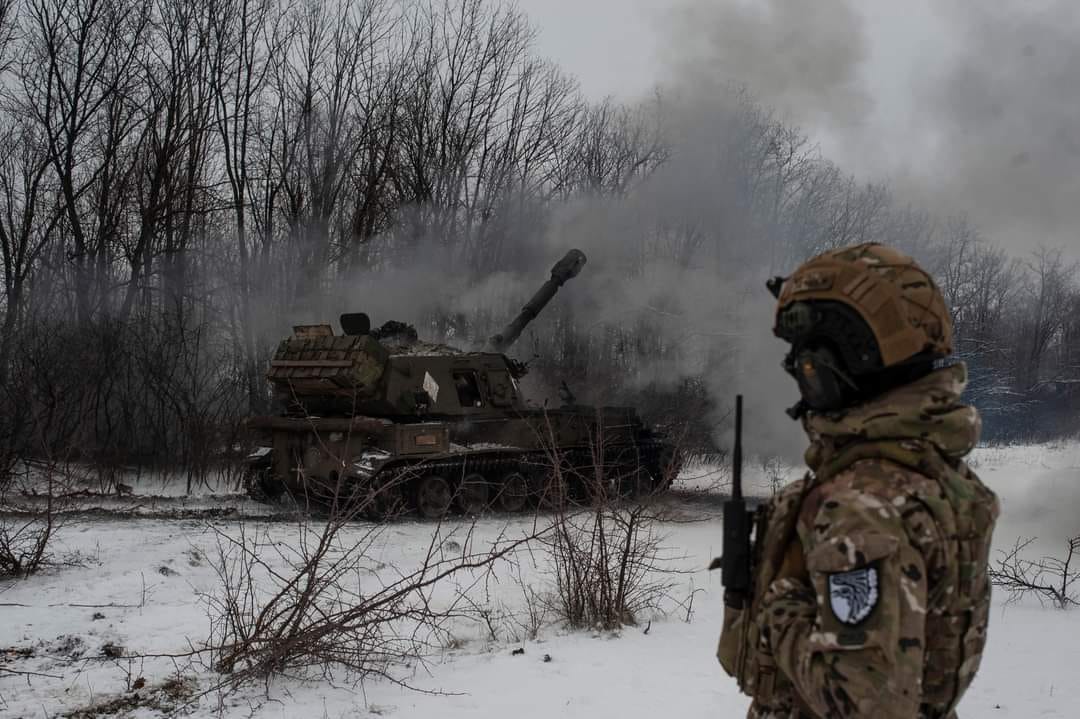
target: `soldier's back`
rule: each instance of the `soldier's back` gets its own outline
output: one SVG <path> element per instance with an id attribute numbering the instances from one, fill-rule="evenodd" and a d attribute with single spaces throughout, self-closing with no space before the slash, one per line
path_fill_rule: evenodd
<path id="1" fill-rule="evenodd" d="M 922 674 L 920 713 L 928 717 L 949 717 L 979 666 L 985 641 L 990 592 L 986 569 L 993 525 L 998 513 L 997 499 L 962 461 L 947 461 L 928 444 L 912 441 L 879 444 L 837 472 L 812 483 L 800 509 L 798 531 L 806 553 L 809 573 L 819 597 L 831 606 L 831 612 L 824 612 L 818 647 L 825 652 L 873 646 L 880 650 L 882 683 L 900 667 Z M 873 585 L 874 598 L 898 592 L 899 602 L 883 604 L 876 618 L 867 598 L 851 603 L 851 583 L 858 587 Z"/>

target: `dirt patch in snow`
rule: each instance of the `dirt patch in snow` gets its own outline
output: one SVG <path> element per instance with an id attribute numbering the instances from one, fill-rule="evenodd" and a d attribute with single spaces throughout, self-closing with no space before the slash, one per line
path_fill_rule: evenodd
<path id="1" fill-rule="evenodd" d="M 134 683 L 132 691 L 110 698 L 104 699 L 90 706 L 76 709 L 61 715 L 65 719 L 97 719 L 103 717 L 110 717 L 143 709 L 158 711 L 167 716 L 173 714 L 194 695 L 196 686 L 194 680 L 183 678 L 170 679 L 156 686 L 148 686 L 142 678 L 137 678 Z"/>

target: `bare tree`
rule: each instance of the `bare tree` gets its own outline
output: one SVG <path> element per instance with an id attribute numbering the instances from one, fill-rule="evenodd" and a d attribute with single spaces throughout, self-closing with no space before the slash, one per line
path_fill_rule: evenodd
<path id="1" fill-rule="evenodd" d="M 149 16 L 147 4 L 104 0 L 31 0 L 26 19 L 27 50 L 19 70 L 24 96 L 22 108 L 40 127 L 57 185 L 65 222 L 61 227 L 63 238 L 71 242 L 68 252 L 73 264 L 73 309 L 85 324 L 108 299 L 111 243 L 121 234 L 124 208 L 133 177 L 129 150 L 132 143 L 138 144 L 143 127 L 139 124 L 140 82 L 135 71 L 142 53 Z"/>
<path id="2" fill-rule="evenodd" d="M 1029 389 L 1042 379 L 1041 372 L 1048 349 L 1061 332 L 1070 300 L 1069 283 L 1077 275 L 1077 266 L 1067 264 L 1060 250 L 1041 248 L 1035 252 L 1030 268 L 1031 284 L 1026 289 L 1030 294 L 1029 313 L 1021 319 L 1022 343 L 1019 348 L 1018 365 L 1018 378 L 1022 386 Z"/>
<path id="3" fill-rule="evenodd" d="M 684 288 L 709 271 L 718 285 L 741 285 L 747 267 L 780 273 L 814 253 L 849 243 L 883 240 L 913 253 L 938 276 L 955 317 L 958 355 L 970 364 L 972 397 L 985 410 L 987 437 L 1048 436 L 1074 426 L 1080 401 L 1076 322 L 1077 268 L 1049 247 L 1023 264 L 993 244 L 985 229 L 962 217 L 936 217 L 916 206 L 897 207 L 886 184 L 859 181 L 826 160 L 806 135 L 754 99 L 751 88 L 721 86 L 706 96 L 663 90 L 643 102 L 587 101 L 573 78 L 535 53 L 533 28 L 514 5 L 472 0 L 417 3 L 254 0 L 0 0 L 0 199 L 0 252 L 4 281 L 0 307 L 0 431 L 6 459 L 78 443 L 87 457 L 107 464 L 195 461 L 192 482 L 209 470 L 194 448 L 212 445 L 223 460 L 225 442 L 207 443 L 207 431 L 231 437 L 237 416 L 266 409 L 262 369 L 274 339 L 298 314 L 339 308 L 345 286 L 421 260 L 470 285 L 489 274 L 531 266 L 567 215 L 579 212 L 605 254 L 605 281 L 618 292 L 662 270 L 669 289 L 600 319 L 590 302 L 553 308 L 536 324 L 534 376 L 545 386 L 571 380 L 585 401 L 634 403 L 671 426 L 692 424 L 695 446 L 714 452 L 710 387 L 739 363 L 742 313 L 736 303 L 724 302 L 719 332 L 688 326 L 701 299 Z M 432 339 L 459 342 L 490 335 L 499 316 L 492 308 L 455 312 L 430 302 L 411 316 Z M 181 357 L 167 357 L 148 348 L 168 337 Z"/>
<path id="4" fill-rule="evenodd" d="M 1015 601 L 1027 595 L 1035 595 L 1041 602 L 1049 600 L 1056 608 L 1063 609 L 1080 604 L 1073 586 L 1080 578 L 1080 570 L 1076 565 L 1076 558 L 1080 551 L 1080 536 L 1068 540 L 1065 558 L 1046 556 L 1035 560 L 1024 557 L 1024 553 L 1035 539 L 1018 540 L 1010 550 L 1002 551 L 999 559 L 990 567 L 989 576 L 994 586 L 1001 588 L 1010 593 L 1010 601 Z"/>
<path id="5" fill-rule="evenodd" d="M 239 304 L 238 343 L 244 356 L 247 391 L 250 406 L 257 409 L 266 403 L 260 387 L 254 323 L 252 313 L 252 285 L 254 280 L 251 239 L 249 235 L 249 216 L 253 178 L 250 157 L 260 103 L 273 58 L 291 32 L 283 17 L 275 15 L 276 4 L 271 0 L 215 0 L 208 5 L 211 58 L 210 78 L 214 108 L 213 120 L 216 128 L 229 190 L 229 201 L 234 221 L 238 299 Z M 265 244 L 270 238 L 258 238 Z"/>
<path id="6" fill-rule="evenodd" d="M 42 197 L 49 190 L 45 184 L 49 161 L 42 149 L 41 138 L 36 135 L 32 125 L 21 122 L 6 129 L 0 139 L 0 252 L 3 260 L 5 309 L 2 336 L 7 339 L 0 348 L 0 386 L 6 386 L 12 345 L 24 306 L 27 283 L 59 219 L 54 213 L 50 218 L 49 207 L 43 206 Z"/>

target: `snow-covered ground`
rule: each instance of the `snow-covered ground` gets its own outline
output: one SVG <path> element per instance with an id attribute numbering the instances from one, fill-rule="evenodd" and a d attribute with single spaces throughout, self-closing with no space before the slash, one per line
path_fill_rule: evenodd
<path id="1" fill-rule="evenodd" d="M 747 705 L 712 657 L 721 619 L 719 576 L 703 568 L 720 551 L 719 500 L 714 491 L 728 480 L 725 471 L 699 465 L 688 469 L 685 483 L 665 501 L 676 519 L 662 528 L 676 565 L 689 571 L 676 577 L 668 612 L 615 635 L 569 632 L 549 620 L 535 640 L 523 639 L 513 617 L 522 615 L 524 599 L 519 585 L 505 577 L 478 600 L 498 610 L 496 641 L 481 621 L 457 620 L 446 648 L 434 651 L 425 663 L 396 670 L 409 689 L 381 679 L 353 687 L 343 680 L 281 681 L 227 695 L 211 693 L 184 708 L 195 716 L 318 717 L 398 716 L 523 718 L 560 716 L 617 717 L 737 717 Z M 191 519 L 123 518 L 91 513 L 70 521 L 60 533 L 55 555 L 79 560 L 24 580 L 0 583 L 0 667 L 37 674 L 0 677 L 0 717 L 50 717 L 132 695 L 130 684 L 144 677 L 143 697 L 180 675 L 187 684 L 169 686 L 178 697 L 210 687 L 217 677 L 209 670 L 199 673 L 165 659 L 105 658 L 105 646 L 122 647 L 125 654 L 178 653 L 208 637 L 207 611 L 199 596 L 217 584 L 212 564 L 220 530 L 235 537 L 240 521 L 234 516 Z M 960 709 L 963 717 L 1080 717 L 1080 611 L 1063 612 L 1028 601 L 1007 605 L 999 592 L 983 668 Z M 1017 537 L 1039 537 L 1033 551 L 1059 554 L 1066 537 L 1080 534 L 1080 445 L 980 448 L 972 459 L 979 472 L 1002 498 L 1004 514 L 994 540 L 999 548 L 1011 546 Z M 435 526 L 429 523 L 405 522 L 387 527 L 372 550 L 373 572 L 411 567 L 423 557 Z M 478 523 L 476 541 L 528 531 L 532 519 L 489 518 Z M 767 492 L 771 475 L 790 476 L 798 470 L 747 461 L 747 485 Z M 247 530 L 265 529 L 286 543 L 298 535 L 296 523 L 247 517 Z M 155 716 L 145 702 L 113 703 L 129 716 Z M 542 590 L 543 575 L 527 568 L 524 581 Z M 225 500 L 245 515 L 243 499 Z M 359 535 L 368 528 L 358 525 L 347 530 Z M 444 536 L 446 546 L 462 537 Z"/>

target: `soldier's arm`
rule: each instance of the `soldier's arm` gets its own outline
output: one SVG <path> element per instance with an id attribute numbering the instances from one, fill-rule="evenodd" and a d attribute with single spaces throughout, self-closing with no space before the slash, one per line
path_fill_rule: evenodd
<path id="1" fill-rule="evenodd" d="M 789 578 L 776 581 L 763 601 L 764 627 L 779 670 L 794 683 L 804 702 L 819 716 L 840 719 L 871 716 L 886 719 L 915 719 L 920 703 L 923 662 L 926 595 L 926 570 L 922 555 L 908 543 L 898 508 L 865 492 L 848 490 L 832 494 L 821 504 L 809 536 L 803 538 L 810 584 Z"/>

